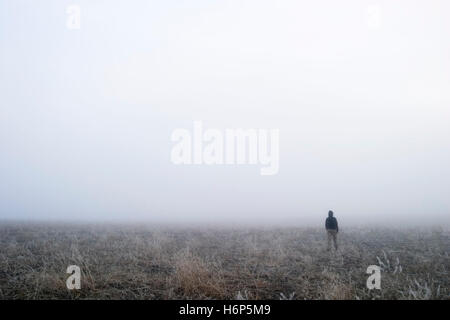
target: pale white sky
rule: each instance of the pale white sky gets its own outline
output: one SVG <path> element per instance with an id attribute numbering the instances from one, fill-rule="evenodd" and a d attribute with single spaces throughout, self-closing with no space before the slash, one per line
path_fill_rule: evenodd
<path id="1" fill-rule="evenodd" d="M 114 1 L 0 1 L 0 219 L 138 219 L 184 221 L 296 220 L 300 223 L 321 223 L 329 209 L 333 209 L 337 217 L 348 223 L 411 221 L 437 223 L 450 220 L 450 26 L 448 1 L 287 1 Z M 276 176 L 261 176 L 256 166 L 175 166 L 170 162 L 171 132 L 177 128 L 191 129 L 194 120 L 201 120 L 207 128 L 275 128 L 280 130 L 280 170 Z M 81 29 L 66 29 L 66 6 L 77 3 L 81 9 Z M 379 8 L 379 27 L 374 27 L 370 8 Z"/>

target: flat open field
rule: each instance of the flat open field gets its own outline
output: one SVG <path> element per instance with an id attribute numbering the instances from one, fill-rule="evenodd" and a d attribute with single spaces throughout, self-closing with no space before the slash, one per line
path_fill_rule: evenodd
<path id="1" fill-rule="evenodd" d="M 386 229 L 356 228 L 342 229 L 339 235 L 340 247 L 338 253 L 326 251 L 326 234 L 322 228 L 261 228 L 169 227 L 118 225 L 46 224 L 1 223 L 0 228 L 0 299 L 7 299 L 449 299 L 450 232 L 441 228 L 425 229 Z M 79 265 L 82 273 L 80 290 L 68 290 L 66 285 L 68 265 Z M 381 290 L 366 288 L 368 265 L 379 265 L 381 269 Z"/>

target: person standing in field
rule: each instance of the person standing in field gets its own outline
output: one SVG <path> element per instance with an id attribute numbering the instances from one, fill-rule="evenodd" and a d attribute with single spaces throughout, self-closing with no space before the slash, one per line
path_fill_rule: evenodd
<path id="1" fill-rule="evenodd" d="M 328 249 L 330 252 L 331 248 L 331 242 L 333 239 L 334 246 L 336 251 L 338 248 L 337 242 L 338 224 L 337 220 L 333 215 L 333 211 L 330 210 L 328 213 L 328 217 L 326 219 L 325 223 L 325 227 L 327 232 L 328 240 Z"/>

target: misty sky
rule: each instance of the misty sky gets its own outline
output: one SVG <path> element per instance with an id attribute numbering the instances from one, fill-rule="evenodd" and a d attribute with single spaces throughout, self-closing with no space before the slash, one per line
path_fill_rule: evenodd
<path id="1" fill-rule="evenodd" d="M 448 224 L 450 219 L 450 1 L 299 1 L 295 0 L 177 1 L 42 1 L 0 0 L 0 219 L 102 219 L 167 221 L 291 221 L 322 224 L 328 210 L 333 209 L 341 224 L 406 221 Z M 279 173 L 271 176 L 261 176 L 256 165 L 175 165 L 169 160 L 172 147 L 171 134 L 177 128 L 191 129 L 195 120 L 201 121 L 206 128 L 279 128 L 280 140 Z M 66 7 L 75 3 L 81 7 L 81 29 L 68 30 Z"/>

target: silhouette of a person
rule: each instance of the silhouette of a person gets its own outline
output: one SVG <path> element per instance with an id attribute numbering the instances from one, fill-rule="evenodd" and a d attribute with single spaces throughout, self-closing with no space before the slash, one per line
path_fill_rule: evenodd
<path id="1" fill-rule="evenodd" d="M 338 249 L 337 240 L 337 234 L 339 229 L 337 220 L 333 215 L 333 211 L 330 210 L 328 213 L 328 217 L 326 219 L 325 223 L 325 227 L 327 232 L 328 240 L 328 250 L 331 250 L 331 241 L 333 241 L 335 249 L 336 250 Z"/>

